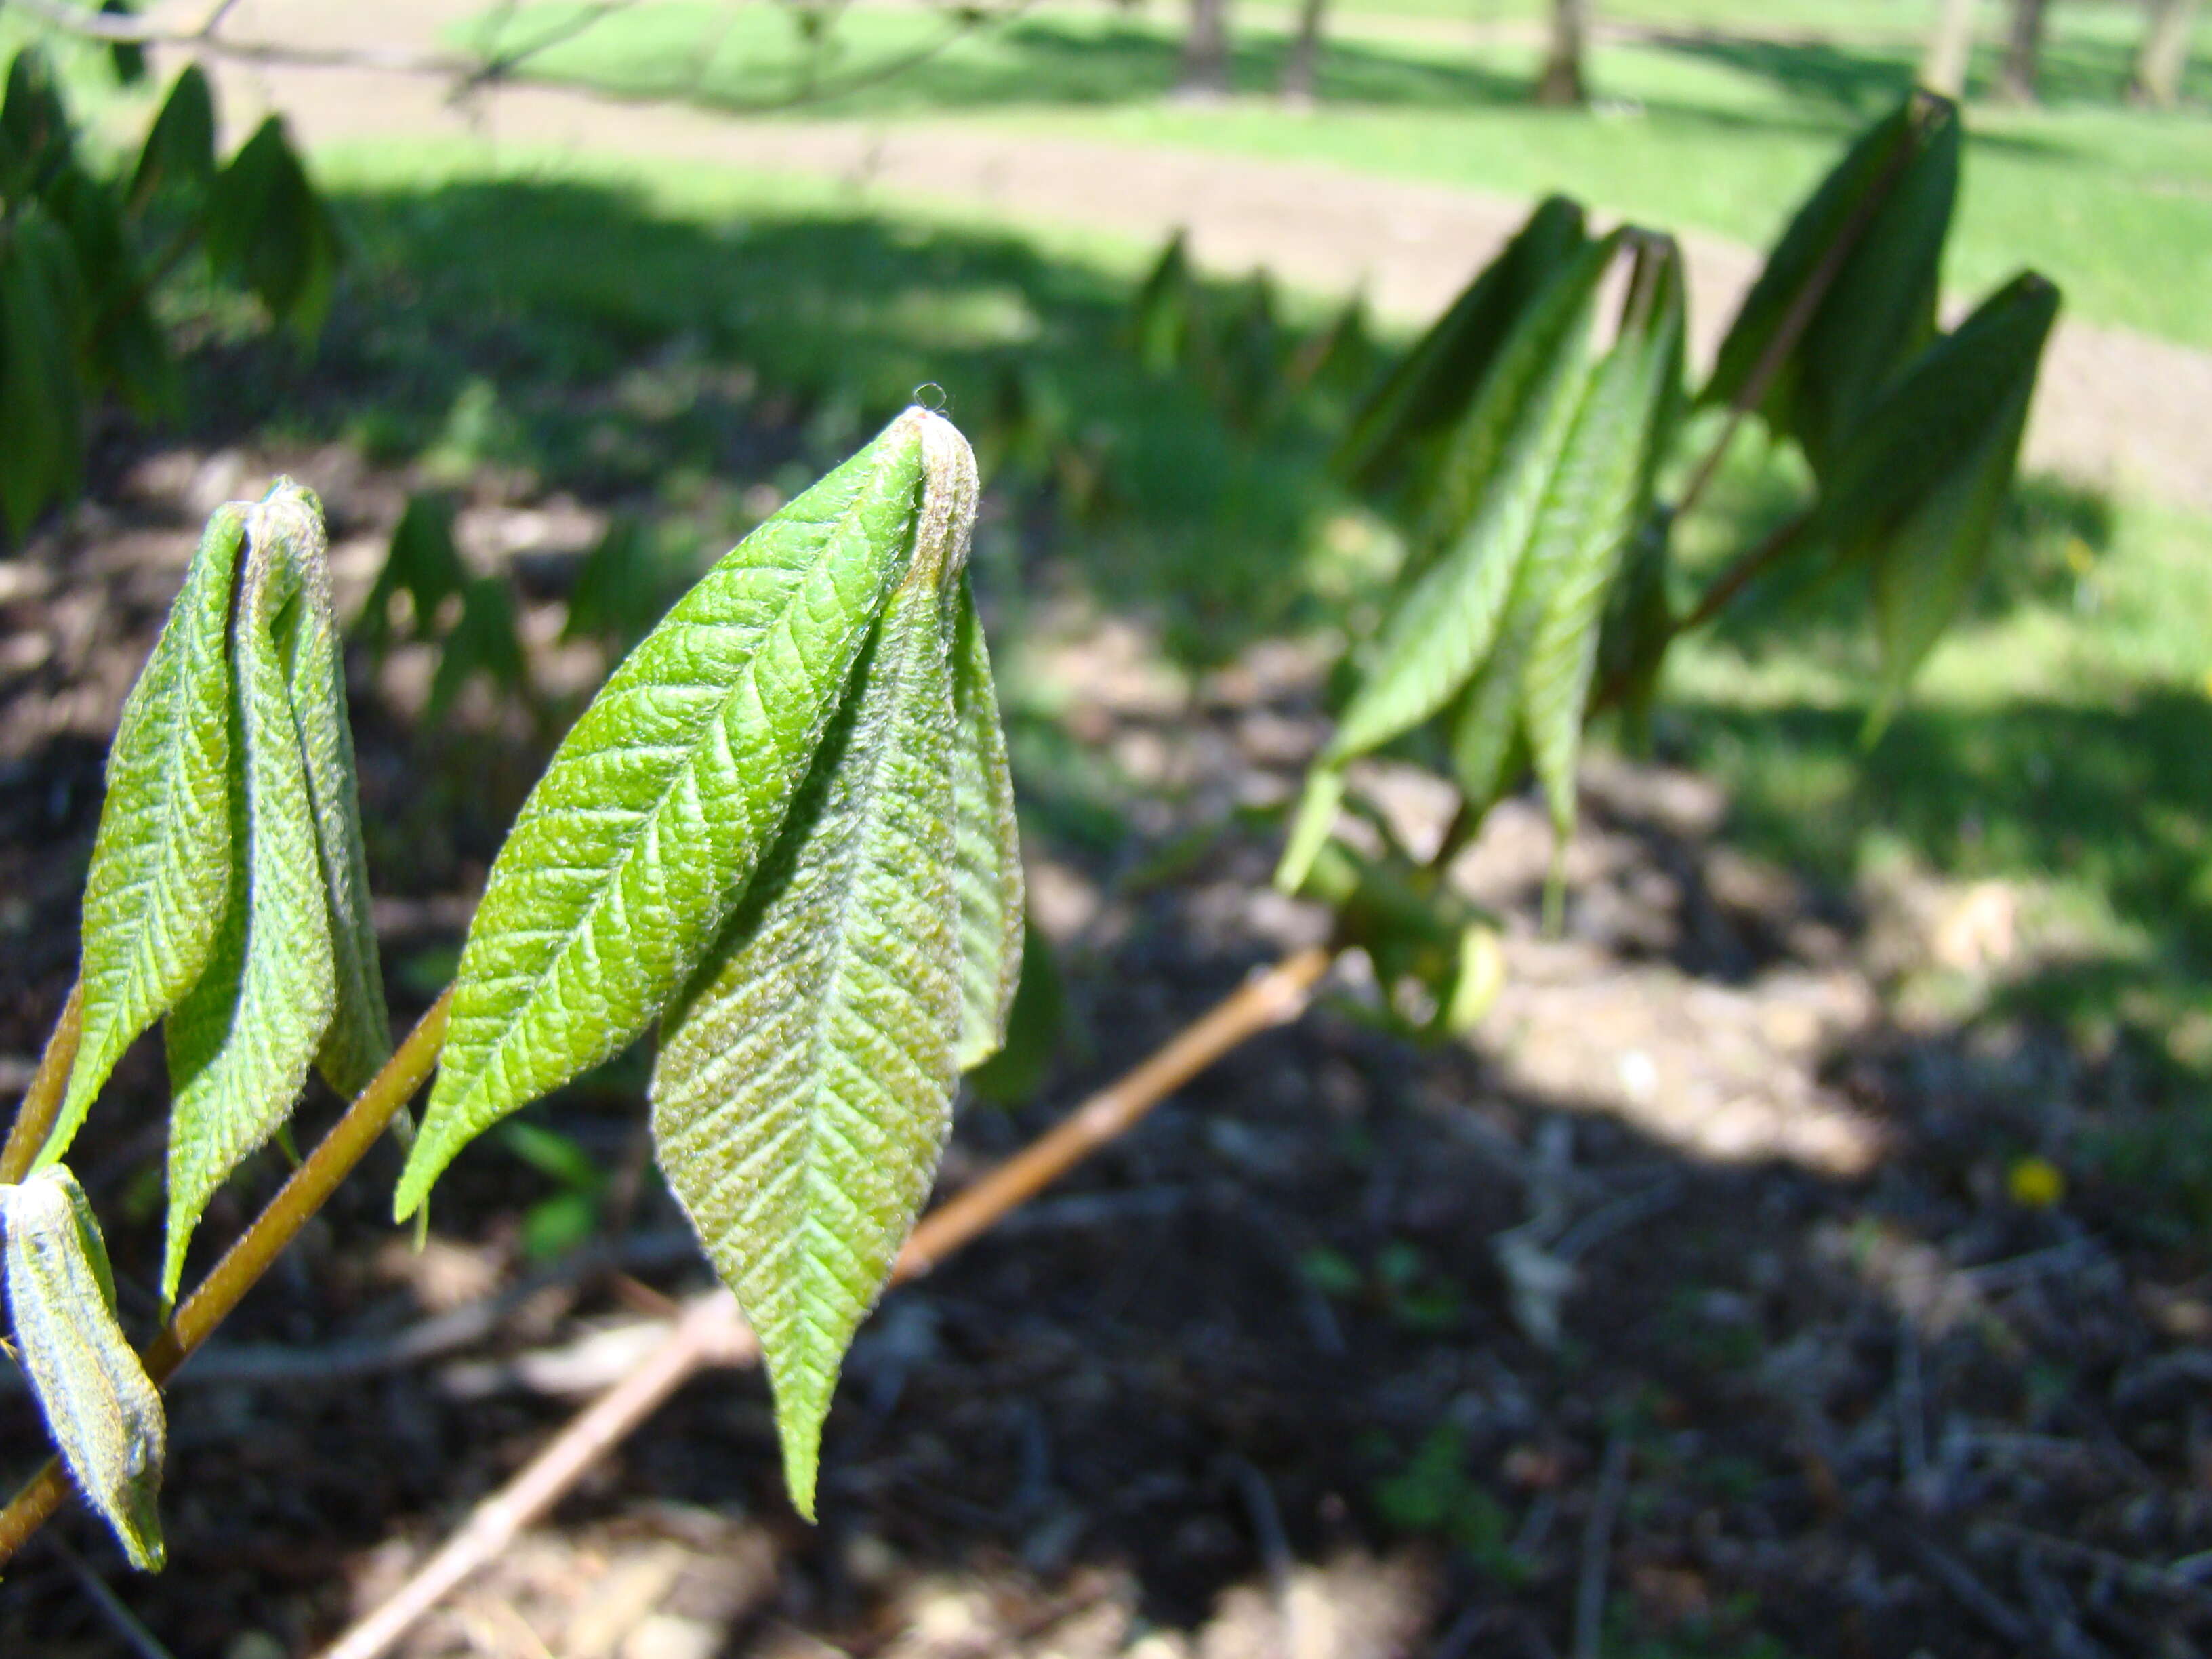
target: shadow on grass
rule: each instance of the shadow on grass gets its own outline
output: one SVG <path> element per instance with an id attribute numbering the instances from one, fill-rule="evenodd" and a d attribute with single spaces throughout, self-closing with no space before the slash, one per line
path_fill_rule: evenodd
<path id="1" fill-rule="evenodd" d="M 1026 585 L 1059 581 L 1158 623 L 1179 656 L 1211 659 L 1317 616 L 1306 550 L 1334 495 L 1319 461 L 1342 408 L 1306 397 L 1258 439 L 1236 432 L 1186 380 L 1147 375 L 1126 343 L 1130 283 L 1095 266 L 1049 256 L 1014 233 L 908 223 L 820 204 L 721 219 L 663 215 L 622 189 L 516 179 L 343 199 L 361 257 L 314 364 L 283 360 L 268 346 L 203 356 L 199 418 L 216 441 L 256 433 L 357 441 L 374 460 L 459 477 L 508 477 L 525 492 L 551 491 L 696 526 L 699 559 L 716 557 L 749 523 L 733 498 L 740 483 L 768 478 L 787 496 L 842 459 L 907 402 L 937 398 L 990 459 L 1018 441 L 1085 456 L 1105 482 L 1080 503 L 1051 481 L 1014 493 L 1006 516 L 985 529 L 1004 558 L 1049 558 L 1050 569 L 1011 572 Z M 1042 538 L 1037 526 L 1080 518 L 1084 535 Z"/>

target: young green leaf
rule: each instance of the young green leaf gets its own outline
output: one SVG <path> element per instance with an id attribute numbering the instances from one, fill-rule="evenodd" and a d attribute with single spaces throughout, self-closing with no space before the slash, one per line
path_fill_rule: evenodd
<path id="1" fill-rule="evenodd" d="M 1304 888 L 1316 858 L 1332 834 L 1345 794 L 1346 778 L 1340 768 L 1317 764 L 1309 771 L 1293 813 L 1285 847 L 1273 880 L 1279 891 L 1294 896 Z"/>
<path id="2" fill-rule="evenodd" d="M 726 923 L 780 827 L 888 592 L 904 577 L 915 543 L 926 425 L 936 418 L 915 409 L 899 417 L 866 449 L 765 522 L 699 583 L 617 671 L 556 753 L 495 862 L 464 949 L 441 1068 L 395 1201 L 398 1218 L 412 1213 L 455 1152 L 484 1127 L 628 1045 L 691 973 Z"/>
<path id="3" fill-rule="evenodd" d="M 134 1568 L 160 1571 L 165 1554 L 157 1506 L 167 1441 L 161 1399 L 117 1323 L 112 1277 L 103 1242 L 82 1190 L 65 1166 L 54 1165 L 14 1186 L 0 1187 L 0 1230 L 4 1230 L 5 1279 L 16 1347 L 64 1465 L 94 1509 L 110 1526 Z"/>
<path id="4" fill-rule="evenodd" d="M 989 1059 L 967 1074 L 966 1084 L 978 1099 L 1000 1106 L 1029 1103 L 1042 1085 L 1060 1041 L 1066 1014 L 1065 986 L 1050 940 L 1030 921 L 1025 921 L 1019 981 L 1006 1022 L 1004 1043 Z"/>
<path id="5" fill-rule="evenodd" d="M 358 801 L 357 771 L 347 709 L 343 662 L 328 576 L 325 532 L 319 502 L 310 492 L 284 479 L 251 517 L 253 536 L 295 572 L 296 594 L 276 638 L 283 660 L 286 695 L 305 768 L 328 916 L 337 994 L 332 1017 L 317 1054 L 317 1068 L 337 1092 L 350 1097 L 368 1083 L 390 1055 L 392 1046 L 373 919 Z"/>
<path id="6" fill-rule="evenodd" d="M 654 1133 L 662 1166 L 760 1341 L 776 1396 L 787 1482 L 795 1506 L 811 1519 L 820 1434 L 844 1351 L 878 1294 L 927 1194 L 947 1131 L 963 1024 L 963 903 L 953 875 L 959 848 L 956 748 L 966 736 L 957 715 L 946 612 L 957 598 L 974 508 L 974 469 L 965 442 L 940 421 L 924 430 L 927 481 L 911 567 L 878 625 L 775 852 L 691 989 L 669 1016 L 653 1086 Z M 994 919 L 981 943 L 988 957 L 1005 957 Z"/>
<path id="7" fill-rule="evenodd" d="M 214 105 L 208 82 L 198 64 L 188 64 L 178 76 L 144 140 L 131 185 L 130 198 L 134 210 L 140 209 L 164 189 L 179 189 L 204 192 L 216 177 Z"/>
<path id="8" fill-rule="evenodd" d="M 234 276 L 263 300 L 275 318 L 308 339 L 319 330 L 331 301 L 341 252 L 335 227 L 289 139 L 282 117 L 271 115 L 218 174 L 210 195 L 206 236 L 209 256 L 217 269 Z"/>
<path id="9" fill-rule="evenodd" d="M 1620 244 L 1619 233 L 1578 252 L 1523 314 L 1468 416 L 1452 438 L 1437 503 L 1464 495 L 1469 520 L 1446 550 L 1403 594 L 1382 635 L 1374 667 L 1346 710 L 1322 761 L 1334 765 L 1372 750 L 1422 721 L 1451 702 L 1492 648 L 1574 415 L 1587 368 L 1585 346 L 1599 282 Z"/>
<path id="10" fill-rule="evenodd" d="M 1575 770 L 1605 605 L 1623 550 L 1649 512 L 1653 479 L 1680 386 L 1684 331 L 1684 284 L 1680 252 L 1669 238 L 1642 247 L 1620 338 L 1592 376 L 1532 540 L 1528 564 L 1547 572 L 1540 622 L 1534 635 L 1521 694 L 1534 767 L 1545 791 L 1555 832 L 1562 842 L 1572 833 L 1576 815 Z"/>
<path id="11" fill-rule="evenodd" d="M 337 1006 L 331 908 L 306 757 L 287 680 L 286 662 L 305 654 L 298 639 L 307 604 L 296 550 L 314 507 L 304 491 L 283 486 L 246 513 L 246 544 L 233 632 L 232 844 L 240 849 L 243 879 L 234 885 L 205 971 L 170 1015 L 166 1033 L 173 1094 L 168 1156 L 169 1210 L 162 1280 L 165 1298 L 178 1288 L 191 1235 L 213 1193 L 240 1160 L 264 1143 L 289 1116 Z"/>
<path id="12" fill-rule="evenodd" d="M 1985 565 L 1994 529 L 2016 471 L 2018 452 L 2044 349 L 2058 310 L 2059 292 L 2043 277 L 2027 272 L 1986 301 L 1956 330 L 1917 359 L 1866 421 L 1856 442 L 1840 458 L 1821 504 L 1815 530 L 1841 563 L 1871 562 L 1884 672 L 1872 726 L 1878 729 Z"/>
<path id="13" fill-rule="evenodd" d="M 1167 376 L 1184 363 L 1191 348 L 1199 294 L 1187 254 L 1185 233 L 1178 231 L 1169 240 L 1137 293 L 1129 330 L 1139 365 L 1153 376 Z"/>
<path id="14" fill-rule="evenodd" d="M 62 1158 L 124 1048 L 184 996 L 205 969 L 228 898 L 234 861 L 229 801 L 232 731 L 227 639 L 234 573 L 245 536 L 245 508 L 229 505 L 213 515 L 145 668 L 125 704 L 109 757 L 106 794 L 85 890 L 82 934 L 82 1034 L 58 1121 L 40 1157 L 42 1168 Z"/>
<path id="15" fill-rule="evenodd" d="M 1406 472 L 1422 472 L 1421 453 L 1456 423 L 1479 393 L 1505 341 L 1527 308 L 1586 241 L 1583 210 L 1567 198 L 1552 197 L 1540 203 L 1522 228 L 1391 371 L 1356 415 L 1332 465 L 1336 471 L 1361 489 L 1377 489 Z"/>
<path id="16" fill-rule="evenodd" d="M 1760 400 L 1770 425 L 1801 442 L 1817 472 L 1824 472 L 1899 368 L 1934 332 L 1940 261 L 1957 189 L 1961 137 L 1955 105 L 1922 90 L 1863 135 L 1800 209 L 1747 296 L 1723 344 L 1702 398 L 1708 404 L 1736 400 L 1748 391 L 1784 327 L 1817 280 L 1828 283 Z"/>
<path id="17" fill-rule="evenodd" d="M 955 1051 L 956 1066 L 963 1073 L 984 1062 L 1003 1045 L 1022 972 L 1025 909 L 1024 880 L 1011 773 L 984 635 L 964 573 L 953 591 L 951 669 L 956 727 L 951 755 L 956 858 L 953 878 L 958 898 L 962 988 L 961 1030 Z"/>

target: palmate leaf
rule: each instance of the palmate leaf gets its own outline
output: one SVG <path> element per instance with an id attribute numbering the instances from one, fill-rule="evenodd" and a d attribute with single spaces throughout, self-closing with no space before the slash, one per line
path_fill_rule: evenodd
<path id="1" fill-rule="evenodd" d="M 229 797 L 233 732 L 227 637 L 234 574 L 245 538 L 246 508 L 232 504 L 213 515 L 144 671 L 125 702 L 108 759 L 106 790 L 83 899 L 81 1039 L 58 1118 L 40 1156 L 40 1168 L 62 1158 L 123 1050 L 198 981 L 227 908 L 233 865 Z"/>
<path id="2" fill-rule="evenodd" d="M 441 1068 L 395 1200 L 398 1217 L 411 1214 L 459 1148 L 495 1121 L 628 1045 L 689 976 L 723 927 L 779 829 L 886 596 L 906 573 L 920 502 L 926 412 L 904 414 L 866 449 L 767 520 L 701 581 L 622 665 L 556 751 L 495 862 L 463 951 Z"/>
<path id="3" fill-rule="evenodd" d="M 221 1181 L 289 1119 L 338 1005 L 331 919 L 308 769 L 288 684 L 287 659 L 303 654 L 297 635 L 307 602 L 293 553 L 315 515 L 311 499 L 295 488 L 250 509 L 233 636 L 232 844 L 239 849 L 243 879 L 234 884 L 206 969 L 170 1015 L 166 1031 L 173 1096 L 167 1164 L 169 1207 L 162 1280 L 164 1300 L 175 1294 L 192 1231 Z"/>
<path id="4" fill-rule="evenodd" d="M 166 1419 L 161 1397 L 117 1323 L 112 1272 L 93 1213 L 77 1182 L 65 1166 L 54 1165 L 0 1191 L 0 1230 L 4 1231 L 5 1279 L 16 1347 L 57 1447 L 75 1482 L 117 1536 L 133 1567 L 159 1571 L 165 1555 L 157 1506 L 166 1448 Z"/>

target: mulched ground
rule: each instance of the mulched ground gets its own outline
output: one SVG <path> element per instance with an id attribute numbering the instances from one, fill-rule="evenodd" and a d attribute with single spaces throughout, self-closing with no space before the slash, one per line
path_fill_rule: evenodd
<path id="1" fill-rule="evenodd" d="M 1992 982 L 2033 948 L 2003 889 L 1820 892 L 1729 845 L 1727 803 L 1694 776 L 1610 762 L 1594 766 L 1565 938 L 1536 937 L 1544 836 L 1534 812 L 1509 805 L 1460 874 L 1509 918 L 1512 985 L 1472 1044 L 1425 1051 L 1376 1030 L 1356 962 L 1306 1019 L 1235 1053 L 1076 1177 L 881 1310 L 855 1349 L 827 1443 L 822 1527 L 802 1526 L 782 1501 L 764 1383 L 752 1373 L 699 1380 L 401 1650 L 407 1655 L 629 1659 L 830 1653 L 1229 1659 L 1370 1655 L 2192 1655 L 2212 1646 L 2212 1285 L 2202 1249 L 2145 1243 L 2118 1194 L 2086 1188 L 2031 1206 L 2008 1190 L 2014 1160 L 2127 1079 L 2033 1025 L 1947 1025 L 1892 994 L 1912 964 Z M 646 1167 L 638 1073 L 618 1067 L 536 1111 L 612 1171 L 595 1254 L 550 1266 L 525 1259 L 526 1217 L 557 1188 L 496 1143 L 472 1151 L 442 1185 L 432 1246 L 418 1256 L 382 1220 L 396 1158 L 381 1153 L 248 1304 L 174 1396 L 165 1575 L 136 1578 L 82 1516 L 56 1526 L 0 1585 L 0 1652 L 74 1659 L 145 1653 L 88 1582 L 103 1583 L 177 1659 L 303 1655 L 375 1601 L 562 1420 L 641 1324 L 705 1278 Z M 1031 836 L 1037 909 L 1067 978 L 1072 1039 L 1035 1105 L 966 1109 L 942 1185 L 957 1187 L 1320 924 L 1265 888 L 1270 848 L 1230 824 L 1233 808 L 1280 798 L 1319 735 L 1312 663 L 1280 646 L 1193 681 L 1167 672 L 1131 620 L 1070 613 L 1056 618 L 1033 672 L 1059 683 L 1061 738 L 1124 781 L 1130 804 L 1115 838 Z M 325 489 L 346 590 L 363 586 L 404 492 L 349 456 L 165 453 L 118 459 L 98 501 L 0 571 L 0 1087 L 20 1089 L 72 973 L 76 895 L 98 811 L 103 741 L 207 507 L 285 466 Z M 479 700 L 429 738 L 413 733 L 425 665 L 403 657 L 356 696 L 372 864 L 396 1013 L 411 1018 L 448 963 L 484 865 L 542 754 L 528 720 Z M 106 1218 L 129 1316 L 146 1318 L 158 1231 L 161 1066 L 150 1043 L 129 1058 L 75 1161 Z M 564 504 L 482 502 L 464 527 L 535 572 L 530 635 L 555 631 L 562 565 L 592 527 Z M 253 1164 L 210 1214 L 205 1260 L 280 1176 L 273 1157 Z M 1433 833 L 1437 805 L 1418 777 L 1386 771 L 1369 782 L 1411 835 Z M 41 1447 L 34 1410 L 15 1388 L 0 1395 L 0 1449 L 26 1471 Z M 456 1308 L 487 1311 L 476 1339 L 399 1360 L 401 1341 Z"/>

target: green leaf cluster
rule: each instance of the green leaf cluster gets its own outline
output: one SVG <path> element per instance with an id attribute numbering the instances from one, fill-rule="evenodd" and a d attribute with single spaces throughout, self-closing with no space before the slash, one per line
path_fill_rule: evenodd
<path id="1" fill-rule="evenodd" d="M 401 1218 L 417 1210 L 446 1164 L 477 1133 L 662 1024 L 652 1091 L 655 1144 L 671 1182 L 759 1336 L 775 1389 L 792 1496 L 811 1515 L 820 1431 L 839 1364 L 926 1195 L 947 1129 L 955 1076 L 999 1048 L 1019 970 L 1023 888 L 1011 786 L 986 647 L 964 574 L 977 491 L 968 443 L 942 418 L 916 408 L 760 527 L 708 573 L 624 660 L 554 755 L 497 858 L 464 950 L 441 1068 L 395 1201 Z"/>
<path id="2" fill-rule="evenodd" d="M 311 337 L 325 313 L 340 253 L 334 224 L 274 117 L 226 164 L 216 160 L 213 99 L 202 70 L 188 65 L 173 84 L 127 178 L 109 178 L 76 140 L 66 106 L 44 54 L 27 46 L 11 59 L 0 100 L 0 519 L 16 538 L 46 507 L 73 499 L 81 486 L 87 411 L 110 395 L 146 421 L 173 418 L 182 398 L 177 365 L 153 306 L 154 291 L 170 267 L 196 246 L 204 247 L 216 276 L 256 293 L 277 320 Z"/>
<path id="3" fill-rule="evenodd" d="M 526 696 L 530 687 L 527 663 L 516 621 L 514 599 L 506 583 L 495 576 L 473 576 L 464 564 L 454 540 L 454 513 L 451 502 L 434 494 L 411 495 L 390 540 L 385 562 L 352 627 L 352 636 L 380 662 L 400 635 L 392 613 L 400 597 L 407 599 L 407 636 L 436 646 L 437 659 L 426 711 L 434 720 L 449 708 L 471 679 L 481 675 L 503 692 Z"/>
<path id="4" fill-rule="evenodd" d="M 1407 476 L 1418 538 L 1395 605 L 1308 787 L 1279 879 L 1291 890 L 1304 884 L 1342 798 L 1345 766 L 1439 719 L 1452 771 L 1470 807 L 1480 812 L 1533 764 L 1563 840 L 1575 817 L 1574 769 L 1607 596 L 1626 550 L 1650 514 L 1654 476 L 1679 407 L 1684 316 L 1681 257 L 1670 239 L 1624 230 L 1593 240 L 1568 207 L 1549 202 L 1408 359 L 1424 372 L 1401 370 L 1386 381 L 1346 447 L 1346 465 L 1370 477 L 1389 469 Z M 1613 338 L 1602 352 L 1590 347 L 1602 283 L 1625 256 L 1628 268 Z M 1470 373 L 1475 379 L 1454 416 L 1446 389 Z M 1504 319 L 1502 332 L 1474 329 L 1468 318 Z"/>
<path id="5" fill-rule="evenodd" d="M 82 1037 L 57 1121 L 33 1167 L 49 1169 L 63 1158 L 125 1048 L 164 1016 L 173 1087 L 163 1296 L 174 1296 L 192 1230 L 222 1180 L 288 1120 L 312 1066 L 346 1095 L 365 1084 L 391 1051 L 359 823 L 356 771 L 319 505 L 306 489 L 281 479 L 261 501 L 220 508 L 188 567 L 183 586 L 118 723 L 83 905 Z"/>

